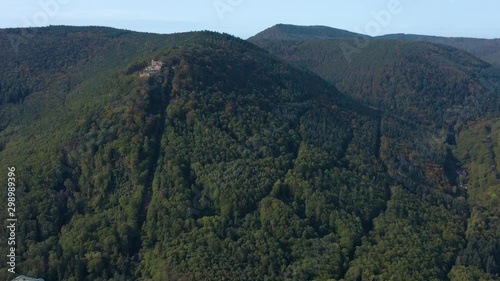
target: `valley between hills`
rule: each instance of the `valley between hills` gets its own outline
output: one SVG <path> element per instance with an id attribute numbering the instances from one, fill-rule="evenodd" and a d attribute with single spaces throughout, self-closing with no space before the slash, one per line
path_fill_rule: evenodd
<path id="1" fill-rule="evenodd" d="M 207 31 L 163 35 L 100 27 L 53 26 L 34 29 L 0 29 L 0 183 L 8 183 L 7 167 L 16 167 L 16 273 L 51 280 L 499 280 L 500 266 L 500 45 L 497 39 L 446 38 L 401 34 L 373 37 L 327 27 L 278 24 L 245 40 L 226 34 Z M 0 278 L 7 281 L 16 277 L 5 270 L 9 258 L 2 254 Z M 0 252 L 8 253 L 8 243 L 0 243 Z M 1 211 L 0 218 L 6 222 L 9 213 Z M 7 189 L 0 190 L 1 198 L 7 198 Z M 8 229 L 2 228 L 0 235 L 7 237 Z M 359 40 L 369 42 L 360 49 Z"/>

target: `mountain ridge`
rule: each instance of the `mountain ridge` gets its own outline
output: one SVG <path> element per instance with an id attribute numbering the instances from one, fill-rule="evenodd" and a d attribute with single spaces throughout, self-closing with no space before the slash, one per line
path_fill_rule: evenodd
<path id="1" fill-rule="evenodd" d="M 347 31 L 326 26 L 312 26 L 286 25 L 276 25 L 261 32 L 247 39 L 249 41 L 273 39 L 287 40 L 310 39 L 350 39 L 354 38 L 373 39 L 386 39 L 410 41 L 421 41 L 445 45 L 466 51 L 496 66 L 500 66 L 500 38 L 486 39 L 481 38 L 459 37 L 449 37 L 421 35 L 401 33 L 376 36 L 371 36 Z"/>
<path id="2" fill-rule="evenodd" d="M 500 96 L 500 74 L 494 61 L 486 62 L 474 55 L 446 44 L 436 44 L 431 42 L 382 38 L 371 38 L 367 40 L 340 39 L 336 38 L 319 39 L 312 36 L 301 40 L 255 39 L 249 40 L 288 62 L 314 72 L 337 86 L 340 90 L 364 104 L 380 110 L 387 116 L 396 115 L 414 125 L 410 131 L 420 136 L 424 127 L 431 131 L 429 139 L 440 142 L 426 147 L 442 146 L 444 157 L 441 167 L 431 165 L 426 168 L 426 175 L 444 175 L 454 190 L 466 189 L 468 216 L 464 246 L 447 276 L 437 277 L 441 280 L 480 280 L 498 280 L 499 260 L 500 246 L 498 221 L 500 209 L 491 204 L 499 204 L 497 198 L 500 176 L 497 161 L 499 152 L 498 139 L 494 145 L 492 136 L 498 134 L 498 107 Z M 384 259 L 384 254 L 393 251 L 392 247 L 383 247 L 389 244 L 396 248 L 399 242 L 389 239 L 387 229 L 405 227 L 386 224 L 398 223 L 388 216 L 382 216 L 374 220 L 373 235 L 381 235 L 379 240 L 364 243 L 359 247 L 352 265 L 346 273 L 345 280 L 370 280 L 374 278 L 389 279 L 394 273 L 390 267 L 383 268 L 382 274 L 376 265 L 371 269 L 362 266 L 369 260 Z M 391 142 L 392 137 L 381 137 L 381 148 L 398 146 Z M 399 179 L 397 171 L 409 169 L 387 165 L 390 175 Z M 411 184 L 405 182 L 413 176 L 404 175 L 401 179 L 407 189 Z M 414 270 L 412 264 L 408 264 L 403 271 L 410 272 Z M 414 280 L 415 276 L 408 275 L 400 280 Z M 489 242 L 483 243 L 477 242 L 486 236 Z M 392 155 L 398 157 L 409 152 L 401 152 Z M 391 130 L 383 125 L 392 122 L 384 121 L 380 127 Z M 377 222 L 385 221 L 384 226 L 377 226 Z M 413 136 L 398 136 L 407 139 L 414 139 Z M 488 222 L 482 219 L 486 216 L 491 216 Z M 418 262 L 427 263 L 429 257 Z M 381 160 L 388 155 L 382 152 Z M 414 192 L 419 193 L 421 188 L 415 188 Z M 402 259 L 400 265 L 407 264 Z"/>
<path id="3" fill-rule="evenodd" d="M 288 40 L 292 39 L 297 40 L 309 38 L 325 39 L 326 38 L 355 38 L 359 37 L 364 38 L 370 37 L 369 36 L 344 30 L 332 28 L 333 27 L 314 25 L 316 26 L 301 26 L 285 24 L 278 24 L 261 32 L 247 39 L 249 41 L 260 39 L 275 39 Z"/>
<path id="4" fill-rule="evenodd" d="M 336 169 L 338 178 L 362 172 L 345 166 L 343 158 L 351 157 L 372 163 L 373 170 L 355 163 L 359 170 L 384 178 L 381 165 L 375 159 L 375 139 L 366 141 L 361 138 L 361 130 L 349 124 L 366 127 L 378 123 L 375 118 L 350 107 L 353 102 L 317 76 L 281 62 L 254 45 L 227 35 L 205 32 L 158 36 L 131 33 L 116 40 L 113 30 L 106 30 L 103 38 L 82 28 L 66 33 L 59 28 L 41 30 L 15 60 L 25 62 L 20 69 L 7 68 L 1 72 L 3 81 L 12 82 L 10 73 L 27 72 L 25 68 L 33 67 L 43 79 L 31 93 L 21 99 L 6 100 L 0 110 L 10 118 L 0 133 L 0 165 L 14 165 L 22 179 L 17 195 L 20 205 L 29 206 L 29 211 L 18 212 L 22 231 L 18 231 L 19 251 L 25 256 L 18 261 L 18 270 L 50 280 L 79 279 L 133 280 L 140 277 L 164 280 L 169 276 L 210 280 L 230 276 L 235 280 L 279 278 L 283 266 L 301 276 L 307 275 L 301 264 L 313 257 L 300 244 L 332 245 L 324 260 L 333 263 L 333 271 L 324 262 L 313 275 L 341 276 L 343 264 L 354 250 L 347 241 L 356 242 L 363 232 L 363 224 L 375 217 L 384 206 L 388 190 L 385 183 L 368 190 L 368 180 L 356 180 L 366 193 L 354 191 L 336 200 L 336 190 L 317 191 L 337 202 L 339 207 L 324 209 L 325 213 L 335 213 L 339 227 L 350 222 L 354 224 L 352 233 L 340 233 L 324 218 L 313 219 L 313 215 L 303 211 L 304 199 L 311 205 L 316 199 L 306 199 L 306 186 L 289 188 L 307 180 L 306 175 L 321 169 Z M 140 79 L 140 68 L 152 59 L 161 61 L 165 64 L 159 75 Z M 79 54 L 85 59 L 69 60 L 63 72 L 70 71 L 70 76 L 60 76 L 50 54 L 56 54 L 60 62 Z M 81 40 L 94 43 L 86 45 L 91 53 L 101 54 L 91 58 L 84 52 L 72 52 Z M 282 258 L 277 263 L 260 261 L 269 249 Z M 356 198 L 368 202 L 367 194 L 373 200 L 359 209 L 349 204 Z M 278 229 L 274 229 L 274 220 L 282 220 L 284 216 L 297 224 L 292 226 L 285 220 Z M 332 244 L 342 237 L 343 253 Z M 259 245 L 267 241 L 277 243 L 262 250 Z M 196 247 L 195 255 L 184 251 L 182 247 Z M 289 243 L 294 249 L 280 249 L 279 243 Z M 238 257 L 228 254 L 235 247 L 240 248 Z M 324 159 L 315 165 L 310 161 L 318 157 Z M 70 80 L 80 81 L 65 88 Z M 209 238 L 208 244 L 195 242 Z M 226 264 L 235 265 L 237 269 L 228 269 Z M 173 253 L 181 254 L 173 259 L 168 256 Z M 223 247 L 218 250 L 212 247 L 215 243 Z M 219 257 L 225 262 L 212 264 Z M 185 260 L 196 265 L 185 267 Z M 322 137 L 315 137 L 323 132 L 330 132 Z M 31 45 L 44 46 L 33 50 Z M 36 159 L 44 159 L 41 166 Z M 375 136 L 375 127 L 369 132 Z"/>
<path id="5" fill-rule="evenodd" d="M 471 209 L 466 188 L 455 186 L 455 161 L 447 156 L 445 139 L 426 126 L 369 107 L 350 97 L 313 72 L 290 64 L 249 42 L 224 34 L 206 32 L 160 35 L 131 32 L 117 36 L 122 31 L 59 27 L 42 29 L 18 55 L 3 53 L 17 68 L 3 67 L 0 72 L 1 85 L 10 85 L 9 96 L 0 105 L 0 113 L 7 117 L 0 132 L 0 167 L 15 166 L 18 174 L 17 204 L 22 207 L 18 213 L 18 271 L 50 280 L 327 280 L 391 279 L 408 280 L 446 279 L 464 272 L 492 276 L 496 273 L 494 248 L 480 240 L 480 231 L 469 237 L 466 232 Z M 148 78 L 140 75 L 152 60 L 162 62 L 162 70 Z M 480 247 L 481 262 L 476 260 L 465 238 L 472 238 Z M 475 212 L 472 227 L 480 224 L 485 214 Z M 34 84 L 27 95 L 19 86 Z M 484 64 L 474 60 L 469 66 L 472 70 Z M 414 61 L 429 53 L 411 55 Z M 0 182 L 7 182 L 5 173 L 0 173 Z"/>
<path id="6" fill-rule="evenodd" d="M 366 47 L 358 49 L 356 40 L 342 39 L 314 39 L 301 41 L 291 40 L 287 41 L 266 39 L 252 41 L 277 56 L 296 65 L 312 71 L 336 86 L 343 92 L 367 105 L 380 109 L 387 114 L 392 113 L 404 118 L 429 124 L 434 123 L 439 126 L 446 120 L 455 118 L 462 113 L 471 113 L 466 119 L 476 118 L 497 110 L 493 105 L 498 101 L 499 79 L 498 71 L 485 62 L 463 51 L 446 46 L 424 42 L 398 41 L 382 39 L 371 39 Z M 451 125 L 457 120 L 450 120 L 445 122 Z M 458 87 L 459 84 L 470 85 L 470 87 Z M 456 112 L 449 116 L 445 116 L 448 112 Z M 479 101 L 484 99 L 491 102 Z M 433 111 L 428 109 L 434 107 Z"/>

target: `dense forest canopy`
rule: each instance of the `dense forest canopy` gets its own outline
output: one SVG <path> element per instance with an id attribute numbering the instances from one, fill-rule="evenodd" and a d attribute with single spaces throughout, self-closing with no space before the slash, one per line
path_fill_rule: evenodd
<path id="1" fill-rule="evenodd" d="M 225 34 L 198 32 L 169 35 L 146 34 L 100 27 L 71 27 L 57 26 L 34 30 L 10 29 L 0 31 L 0 140 L 0 168 L 17 167 L 17 273 L 49 280 L 497 280 L 500 273 L 500 249 L 498 196 L 500 131 L 498 120 L 498 94 L 493 83 L 498 77 L 484 62 L 458 50 L 415 42 L 398 43 L 400 57 L 373 59 L 371 69 L 390 69 L 384 65 L 406 63 L 414 80 L 395 75 L 402 67 L 373 78 L 395 80 L 377 85 L 382 101 L 401 101 L 400 96 L 426 94 L 427 99 L 417 99 L 414 113 L 405 109 L 390 111 L 348 91 L 365 87 L 347 79 L 365 79 L 364 70 L 346 72 L 344 84 L 321 78 L 314 67 L 306 70 L 280 60 L 289 53 L 277 42 L 266 42 L 271 54 L 253 44 Z M 328 51 L 331 41 L 288 46 L 304 55 L 303 47 Z M 392 46 L 392 40 L 373 45 L 360 61 L 370 60 L 369 54 Z M 16 277 L 5 270 L 6 256 L 2 255 L 0 277 L 9 280 Z M 434 92 L 458 92 L 455 98 L 432 97 Z M 145 71 L 153 59 L 162 63 L 159 71 Z M 0 182 L 7 183 L 7 172 L 0 172 Z M 466 176 L 455 173 L 460 168 L 469 171 Z M 1 243 L 0 252 L 7 253 L 7 243 Z M 447 64 L 435 70 L 433 62 Z M 306 56 L 298 65 L 309 66 Z M 334 62 L 336 53 L 324 55 Z M 5 222 L 8 213 L 2 211 L 0 218 Z M 6 199 L 7 191 L 2 188 L 0 195 Z M 21 42 L 13 48 L 13 37 Z M 463 107 L 473 112 L 463 115 Z M 412 113 L 423 115 L 417 121 Z M 5 227 L 0 232 L 6 238 Z"/>
<path id="2" fill-rule="evenodd" d="M 404 41 L 417 41 L 426 42 L 444 45 L 463 50 L 495 66 L 500 66 L 500 38 L 492 39 L 467 38 L 463 37 L 444 37 L 409 34 L 390 34 L 372 37 L 367 35 L 356 33 L 325 26 L 302 26 L 287 24 L 277 24 L 249 38 L 250 41 L 271 39 L 274 40 L 298 40 L 321 39 L 384 39 Z"/>
<path id="3" fill-rule="evenodd" d="M 340 90 L 364 104 L 382 110 L 385 114 L 393 115 L 425 125 L 440 128 L 453 128 L 469 121 L 484 117 L 494 117 L 498 110 L 500 87 L 500 70 L 462 51 L 448 47 L 422 42 L 414 42 L 372 39 L 368 40 L 363 48 L 358 48 L 359 43 L 354 39 L 314 39 L 305 40 L 253 40 L 253 42 L 279 57 L 296 65 L 310 70 L 337 86 Z"/>

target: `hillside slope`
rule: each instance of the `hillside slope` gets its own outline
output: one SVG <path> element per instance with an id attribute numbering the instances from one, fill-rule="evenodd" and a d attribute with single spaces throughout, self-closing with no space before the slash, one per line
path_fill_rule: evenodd
<path id="1" fill-rule="evenodd" d="M 315 39 L 331 39 L 333 38 L 340 39 L 367 38 L 368 36 L 357 33 L 347 31 L 333 28 L 325 26 L 302 26 L 283 24 L 278 24 L 259 33 L 247 39 L 250 41 L 257 40 L 273 39 L 276 40 L 292 40 Z"/>
<path id="2" fill-rule="evenodd" d="M 250 43 L 222 34 L 203 32 L 168 35 L 143 34 L 103 28 L 50 27 L 41 29 L 17 54 L 8 48 L 1 51 L 11 67 L 4 67 L 0 74 L 6 85 L 16 85 L 1 105 L 0 168 L 16 167 L 17 244 L 17 273 L 53 280 L 335 280 L 381 279 L 418 280 L 446 279 L 467 244 L 464 238 L 469 214 L 465 190 L 453 188 L 443 168 L 446 157 L 443 145 L 425 128 L 366 107 L 346 96 L 320 77 L 282 62 Z M 149 77 L 141 77 L 142 71 L 152 60 L 162 61 L 163 67 Z M 2 34 L 21 34 L 21 30 L 2 30 Z M 0 182 L 7 182 L 7 173 L 0 173 Z M 0 277 L 13 279 L 2 269 Z M 1 244 L 0 250 L 7 253 L 6 244 Z M 5 221 L 7 214 L 2 211 L 0 218 Z M 497 253 L 484 251 L 486 257 Z"/>
<path id="3" fill-rule="evenodd" d="M 352 40 L 314 39 L 296 41 L 268 40 L 251 41 L 277 56 L 296 65 L 311 70 L 335 85 L 343 92 L 367 105 L 380 109 L 389 114 L 393 114 L 415 122 L 436 127 L 452 127 L 465 121 L 493 115 L 498 112 L 500 81 L 499 71 L 469 54 L 459 50 L 429 43 L 370 39 L 365 48 L 357 48 L 357 42 Z"/>
<path id="4" fill-rule="evenodd" d="M 459 38 L 453 37 L 446 37 L 406 34 L 391 34 L 373 37 L 366 35 L 325 26 L 306 26 L 278 24 L 261 32 L 247 39 L 251 41 L 272 39 L 275 40 L 297 40 L 320 39 L 353 39 L 357 38 L 368 39 L 384 39 L 404 41 L 418 41 L 438 44 L 448 46 L 465 51 L 487 62 L 496 66 L 500 66 L 500 39 Z"/>
<path id="5" fill-rule="evenodd" d="M 390 35 L 381 36 L 377 38 L 384 39 L 402 40 L 413 41 L 419 41 L 428 42 L 445 45 L 466 51 L 487 62 L 500 67 L 500 39 L 489 39 L 467 38 L 440 37 L 436 36 L 415 35 L 409 34 L 392 34 Z"/>
<path id="6" fill-rule="evenodd" d="M 413 129 L 416 133 L 424 127 L 431 130 L 434 139 L 442 141 L 446 157 L 441 166 L 454 192 L 464 194 L 471 213 L 467 226 L 465 248 L 460 251 L 453 268 L 447 277 L 453 280 L 488 280 L 498 278 L 500 256 L 498 219 L 500 215 L 496 206 L 499 176 L 496 170 L 496 143 L 494 139 L 498 134 L 500 74 L 498 69 L 462 51 L 442 45 L 436 45 L 431 43 L 381 39 L 357 40 L 335 39 L 318 39 L 304 35 L 302 40 L 262 39 L 251 38 L 252 42 L 287 61 L 316 73 L 337 86 L 342 91 L 368 106 L 380 109 L 387 115 L 403 119 L 418 125 Z M 356 255 L 346 275 L 345 279 L 370 280 L 376 276 L 384 280 L 394 276 L 395 270 L 387 267 L 380 271 L 380 267 L 384 262 L 384 256 L 391 256 L 397 260 L 395 245 L 406 245 L 408 241 L 378 238 L 395 235 L 387 229 L 405 229 L 399 217 L 387 213 L 374 220 L 374 229 L 360 248 L 356 250 Z M 405 259 L 401 259 L 397 268 L 410 274 L 402 279 L 413 279 L 414 266 Z M 393 145 L 390 151 L 397 146 L 382 137 L 381 148 Z M 410 205 L 413 199 L 403 196 L 398 200 Z M 434 174 L 432 165 L 426 168 L 426 175 Z M 430 261 L 426 258 L 418 263 L 423 264 Z M 365 266 L 372 261 L 380 261 L 370 266 Z M 390 205 L 397 210 L 400 205 Z M 412 137 L 399 135 L 404 139 Z M 397 177 L 396 171 L 392 176 Z"/>

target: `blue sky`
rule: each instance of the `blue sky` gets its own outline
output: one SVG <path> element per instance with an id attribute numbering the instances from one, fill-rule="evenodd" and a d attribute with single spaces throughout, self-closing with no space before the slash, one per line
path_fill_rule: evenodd
<path id="1" fill-rule="evenodd" d="M 456 36 L 490 38 L 500 38 L 500 1 L 496 0 L 352 0 L 312 0 L 308 1 L 288 0 L 186 0 L 182 1 L 162 0 L 137 1 L 119 0 L 2 0 L 0 7 L 0 27 L 18 27 L 52 25 L 96 25 L 159 33 L 168 33 L 198 30 L 211 30 L 229 33 L 245 39 L 266 28 L 278 23 L 286 23 L 304 25 L 324 25 L 372 35 L 379 35 L 393 33 L 409 33 L 448 36 Z"/>

